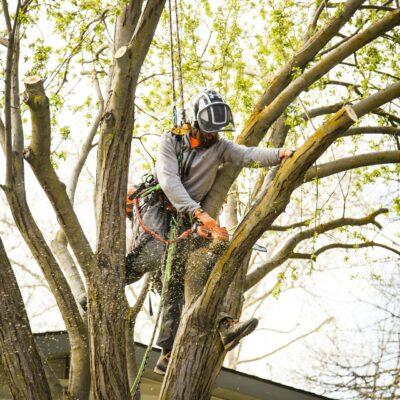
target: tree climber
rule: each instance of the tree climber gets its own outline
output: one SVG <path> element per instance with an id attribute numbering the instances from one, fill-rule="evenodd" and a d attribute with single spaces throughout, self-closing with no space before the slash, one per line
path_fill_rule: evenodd
<path id="1" fill-rule="evenodd" d="M 155 177 L 160 185 L 164 195 L 155 194 L 146 202 L 141 211 L 141 220 L 147 228 L 167 238 L 173 210 L 187 216 L 186 228 L 194 218 L 202 227 L 200 235 L 217 240 L 228 241 L 229 237 L 226 228 L 220 227 L 216 220 L 201 208 L 201 203 L 213 185 L 219 166 L 225 162 L 229 162 L 239 166 L 246 166 L 255 163 L 266 167 L 279 164 L 281 160 L 292 155 L 293 151 L 286 149 L 272 149 L 241 146 L 219 136 L 219 132 L 233 130 L 233 120 L 230 108 L 214 90 L 204 90 L 192 99 L 191 107 L 190 131 L 182 136 L 170 132 L 163 135 L 160 142 L 155 167 Z M 165 374 L 179 322 L 184 299 L 183 281 L 184 277 L 184 266 L 177 260 L 173 265 L 172 274 L 165 294 L 162 319 L 157 345 L 162 348 L 162 353 L 155 368 L 156 373 Z M 134 220 L 133 228 L 134 234 L 133 250 L 126 256 L 126 268 L 127 284 L 137 281 L 147 272 L 159 269 L 166 245 L 144 230 L 137 220 Z M 238 345 L 240 339 L 252 332 L 256 328 L 258 320 L 254 318 L 243 322 L 237 322 L 227 314 L 221 313 L 218 328 L 222 343 L 227 351 Z M 128 191 L 127 205 L 132 192 Z M 183 241 L 179 254 L 184 246 L 187 241 Z"/>

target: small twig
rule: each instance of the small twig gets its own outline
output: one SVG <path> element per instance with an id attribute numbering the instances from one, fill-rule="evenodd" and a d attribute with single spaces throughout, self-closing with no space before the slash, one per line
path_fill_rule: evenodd
<path id="1" fill-rule="evenodd" d="M 138 85 L 156 76 L 162 76 L 169 75 L 172 73 L 168 72 L 164 72 L 166 73 L 154 73 L 146 77 L 145 77 L 138 81 L 137 85 Z"/>
<path id="2" fill-rule="evenodd" d="M 342 40 L 336 43 L 335 44 L 319 53 L 320 56 L 322 56 L 328 53 L 341 45 L 350 39 L 358 33 L 362 28 L 363 27 L 359 27 L 354 33 L 349 36 L 345 36 Z"/>

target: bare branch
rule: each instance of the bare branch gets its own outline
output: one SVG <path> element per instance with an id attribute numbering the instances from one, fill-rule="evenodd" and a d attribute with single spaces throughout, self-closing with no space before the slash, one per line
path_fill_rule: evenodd
<path id="1" fill-rule="evenodd" d="M 327 2 L 322 0 L 316 9 L 312 17 L 312 19 L 310 23 L 304 36 L 304 41 L 307 42 L 315 30 L 316 27 L 320 16 L 325 7 Z"/>
<path id="2" fill-rule="evenodd" d="M 5 20 L 8 33 L 11 34 L 12 30 L 12 24 L 8 6 L 7 0 L 2 0 L 2 6 Z"/>
<path id="3" fill-rule="evenodd" d="M 150 273 L 146 273 L 144 277 L 142 287 L 134 305 L 130 308 L 129 312 L 130 318 L 135 319 L 142 307 L 150 287 L 152 277 Z"/>
<path id="4" fill-rule="evenodd" d="M 105 50 L 109 49 L 109 46 L 107 45 L 103 45 L 105 46 L 101 46 L 96 52 L 94 56 L 95 57 L 90 60 L 85 60 L 84 59 L 83 64 L 93 63 L 97 61 L 99 61 L 98 60 L 100 56 Z"/>
<path id="5" fill-rule="evenodd" d="M 99 109 L 90 129 L 88 134 L 82 146 L 78 160 L 74 167 L 73 171 L 71 175 L 67 190 L 72 206 L 74 203 L 75 192 L 80 174 L 90 152 L 93 148 L 92 143 L 95 136 L 99 127 L 104 110 L 104 100 L 99 83 L 98 78 L 96 75 L 93 76 L 98 97 L 99 101 Z"/>
<path id="6" fill-rule="evenodd" d="M 394 114 L 392 114 L 380 108 L 379 108 L 375 110 L 371 113 L 387 118 L 388 122 L 400 124 L 400 117 Z"/>
<path id="7" fill-rule="evenodd" d="M 351 128 L 345 132 L 342 136 L 350 136 L 362 134 L 386 134 L 394 136 L 399 136 L 400 134 L 400 128 L 398 128 L 390 126 L 361 126 L 363 127 L 359 127 Z"/>
<path id="8" fill-rule="evenodd" d="M 354 33 L 349 36 L 344 37 L 343 39 L 339 41 L 335 44 L 325 50 L 318 54 L 321 56 L 322 56 L 330 52 L 341 45 L 346 42 L 357 34 L 361 29 L 361 27 L 354 32 Z"/>
<path id="9" fill-rule="evenodd" d="M 304 182 L 310 181 L 314 179 L 319 179 L 352 169 L 375 165 L 394 163 L 400 163 L 400 151 L 384 151 L 382 152 L 373 152 L 340 159 L 315 166 L 310 168 L 305 175 Z"/>
<path id="10" fill-rule="evenodd" d="M 335 80 L 329 80 L 325 83 L 328 85 L 332 85 L 343 86 L 350 90 L 351 89 L 353 89 L 355 93 L 359 95 L 360 96 L 362 96 L 361 87 L 361 86 L 350 82 L 346 82 Z"/>
<path id="11" fill-rule="evenodd" d="M 65 186 L 58 178 L 50 161 L 50 137 L 51 133 L 49 103 L 43 87 L 43 82 L 38 76 L 25 78 L 26 93 L 25 91 L 25 101 L 28 105 L 31 111 L 32 127 L 32 140 L 30 145 L 24 153 L 24 156 L 31 166 L 37 178 L 47 195 L 55 210 L 59 222 L 66 235 L 84 274 L 88 276 L 93 265 L 94 255 L 91 249 L 89 242 L 84 234 L 66 191 Z"/>
<path id="12" fill-rule="evenodd" d="M 318 116 L 329 114 L 339 111 L 344 105 L 343 102 L 338 102 L 340 103 L 335 103 L 330 105 L 324 106 L 309 110 L 307 116 L 305 112 L 301 114 L 300 117 L 305 120 L 309 118 L 314 118 Z"/>
<path id="13" fill-rule="evenodd" d="M 344 226 L 361 226 L 369 224 L 373 224 L 381 227 L 379 223 L 376 221 L 376 217 L 381 214 L 386 213 L 388 209 L 380 209 L 362 218 L 341 218 L 306 229 L 296 233 L 289 237 L 282 245 L 265 263 L 258 267 L 247 275 L 245 288 L 247 290 L 258 282 L 269 273 L 280 265 L 289 258 L 296 246 L 303 241 L 310 238 Z"/>
<path id="14" fill-rule="evenodd" d="M 303 334 L 291 340 L 285 344 L 275 349 L 274 350 L 263 355 L 238 361 L 238 364 L 242 364 L 250 362 L 258 361 L 270 356 L 288 347 L 294 343 L 306 338 L 307 337 L 319 331 L 323 326 L 328 324 L 332 322 L 334 320 L 332 316 L 331 318 L 328 318 L 321 323 L 316 327 L 306 333 Z"/>
<path id="15" fill-rule="evenodd" d="M 375 69 L 373 69 L 372 72 L 395 79 L 396 80 L 400 80 L 400 78 L 399 77 L 389 73 Z M 353 67 L 357 69 L 360 67 L 356 64 L 343 61 L 339 63 L 342 65 Z"/>
<path id="16" fill-rule="evenodd" d="M 380 247 L 392 252 L 400 256 L 400 251 L 393 248 L 393 247 L 383 244 L 371 241 L 372 242 L 356 243 L 352 244 L 348 243 L 333 243 L 322 247 L 318 249 L 312 253 L 302 253 L 292 252 L 289 258 L 298 259 L 303 259 L 314 260 L 321 254 L 332 249 L 351 249 L 356 250 L 361 248 L 374 247 Z"/>
<path id="17" fill-rule="evenodd" d="M 360 8 L 364 9 L 368 9 L 382 11 L 392 11 L 397 10 L 394 8 L 385 6 L 373 5 L 365 5 Z"/>
<path id="18" fill-rule="evenodd" d="M 271 225 L 268 229 L 268 231 L 285 231 L 296 228 L 300 227 L 309 226 L 311 220 L 304 220 L 306 221 L 302 221 L 288 225 L 284 226 L 275 225 Z"/>

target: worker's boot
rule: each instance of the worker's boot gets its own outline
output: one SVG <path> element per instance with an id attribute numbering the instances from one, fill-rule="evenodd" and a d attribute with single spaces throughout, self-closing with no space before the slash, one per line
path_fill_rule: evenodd
<path id="1" fill-rule="evenodd" d="M 154 369 L 154 372 L 161 375 L 165 375 L 168 365 L 171 354 L 171 351 L 166 352 L 168 351 L 163 350 L 162 353 L 159 358 Z"/>
<path id="2" fill-rule="evenodd" d="M 255 318 L 242 322 L 234 319 L 229 316 L 224 316 L 220 321 L 218 327 L 222 343 L 226 351 L 232 350 L 239 342 L 242 338 L 254 331 L 258 324 L 258 320 Z"/>

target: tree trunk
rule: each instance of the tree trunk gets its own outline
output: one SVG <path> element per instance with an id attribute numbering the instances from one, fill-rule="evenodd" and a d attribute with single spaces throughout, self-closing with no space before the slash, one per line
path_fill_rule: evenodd
<path id="1" fill-rule="evenodd" d="M 46 379 L 45 373 L 30 327 L 22 297 L 9 261 L 0 237 L 0 346 L 1 356 L 10 390 L 15 400 L 52 400 L 48 383 Z"/>
<path id="2" fill-rule="evenodd" d="M 134 101 L 137 82 L 140 70 L 148 50 L 166 0 L 148 0 L 139 18 L 138 13 L 141 9 L 142 1 L 130 1 L 117 21 L 115 42 L 117 46 L 112 66 L 113 76 L 110 95 L 105 108 L 104 118 L 101 125 L 97 157 L 95 204 L 97 232 L 96 264 L 88 286 L 89 312 L 90 351 L 94 398 L 103 400 L 126 399 L 130 398 L 128 381 L 126 351 L 126 327 L 127 303 L 125 295 L 125 267 L 126 237 L 124 204 L 126 193 L 130 151 L 134 121 Z"/>

